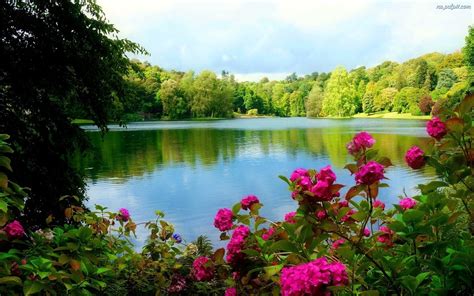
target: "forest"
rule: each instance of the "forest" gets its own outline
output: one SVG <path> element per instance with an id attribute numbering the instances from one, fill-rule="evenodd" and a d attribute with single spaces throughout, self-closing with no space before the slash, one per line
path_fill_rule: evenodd
<path id="1" fill-rule="evenodd" d="M 157 119 L 218 118 L 229 118 L 240 114 L 257 115 L 327 117 L 347 117 L 360 113 L 371 114 L 379 112 L 387 112 L 410 113 L 414 115 L 429 115 L 432 108 L 439 109 L 442 105 L 451 106 L 459 102 L 468 88 L 468 71 L 462 50 L 447 54 L 430 53 L 401 63 L 386 61 L 374 67 L 360 67 L 350 70 L 338 65 L 332 72 L 315 72 L 302 76 L 293 73 L 280 81 L 271 81 L 264 76 L 259 82 L 240 82 L 235 79 L 234 75 L 224 70 L 219 75 L 207 69 L 197 74 L 193 71 L 183 72 L 166 70 L 146 62 L 132 60 L 125 78 L 126 84 L 126 94 L 124 100 L 116 104 L 117 112 L 124 114 L 127 120 Z"/>

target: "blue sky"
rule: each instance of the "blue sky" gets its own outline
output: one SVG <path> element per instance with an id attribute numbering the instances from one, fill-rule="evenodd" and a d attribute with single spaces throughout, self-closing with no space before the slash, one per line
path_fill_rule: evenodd
<path id="1" fill-rule="evenodd" d="M 402 61 L 433 51 L 448 53 L 459 49 L 463 46 L 468 27 L 474 23 L 474 4 L 472 0 L 447 1 L 419 0 L 374 0 L 344 1 L 340 0 L 326 1 L 314 0 L 310 1 L 290 0 L 270 1 L 202 0 L 98 0 L 108 18 L 121 31 L 120 35 L 140 43 L 151 55 L 143 58 L 166 69 L 201 71 L 207 69 L 220 73 L 224 69 L 236 75 L 239 80 L 257 80 L 264 76 L 278 80 L 293 72 L 305 74 L 317 71 L 330 71 L 340 64 L 349 69 L 362 65 L 373 66 L 385 60 Z M 438 9 L 437 5 L 470 5 L 471 9 Z"/>

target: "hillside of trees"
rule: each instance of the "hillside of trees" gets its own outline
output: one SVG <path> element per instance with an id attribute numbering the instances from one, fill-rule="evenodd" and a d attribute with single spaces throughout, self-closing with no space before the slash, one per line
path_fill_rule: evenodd
<path id="1" fill-rule="evenodd" d="M 350 70 L 338 66 L 330 73 L 314 73 L 299 77 L 294 73 L 280 81 L 271 81 L 265 77 L 258 82 L 238 82 L 233 75 L 225 71 L 219 75 L 207 70 L 200 73 L 170 71 L 134 59 L 126 77 L 127 87 L 126 98 L 116 105 L 116 112 L 127 114 L 129 120 L 140 119 L 175 119 L 209 117 L 232 117 L 234 113 L 272 115 L 285 117 L 292 116 L 324 117 L 328 116 L 341 117 L 351 116 L 358 113 L 392 112 L 407 113 L 414 115 L 430 114 L 432 108 L 438 108 L 442 105 L 454 105 L 462 98 L 469 86 L 469 63 L 464 50 L 448 54 L 432 53 L 401 63 L 388 61 L 371 68 L 361 67 Z"/>

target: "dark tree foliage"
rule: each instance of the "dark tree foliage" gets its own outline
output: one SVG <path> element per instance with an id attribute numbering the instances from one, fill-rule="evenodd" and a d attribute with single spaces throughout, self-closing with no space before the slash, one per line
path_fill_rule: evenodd
<path id="1" fill-rule="evenodd" d="M 430 114 L 431 111 L 435 103 L 430 96 L 426 95 L 428 96 L 423 96 L 420 100 L 418 104 L 418 106 L 420 110 L 423 114 Z"/>
<path id="2" fill-rule="evenodd" d="M 107 22 L 100 8 L 94 0 L 78 0 L 74 1 L 58 0 L 27 0 L 22 1 L 0 1 L 0 55 L 2 59 L 0 66 L 0 132 L 10 134 L 15 152 L 12 162 L 15 169 L 12 179 L 30 189 L 27 201 L 24 222 L 30 225 L 42 225 L 50 214 L 54 215 L 56 223 L 62 223 L 63 208 L 59 197 L 66 195 L 77 195 L 80 201 L 84 198 L 84 180 L 70 165 L 70 158 L 75 149 L 83 151 L 87 144 L 84 132 L 70 122 L 72 118 L 91 118 L 105 132 L 107 121 L 119 115 L 114 108 L 120 101 L 124 91 L 123 75 L 127 72 L 129 61 L 124 52 L 144 52 L 139 46 L 129 41 L 117 38 L 117 30 Z"/>

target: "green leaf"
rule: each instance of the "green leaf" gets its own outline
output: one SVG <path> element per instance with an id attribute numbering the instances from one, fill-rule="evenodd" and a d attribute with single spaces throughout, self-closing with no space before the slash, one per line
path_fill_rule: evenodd
<path id="1" fill-rule="evenodd" d="M 12 171 L 11 164 L 10 166 L 11 162 L 11 161 L 8 157 L 4 156 L 0 156 L 0 167 L 3 167 L 10 171 Z"/>
<path id="2" fill-rule="evenodd" d="M 15 276 L 5 276 L 0 278 L 0 284 L 3 285 L 22 285 L 22 281 L 19 277 Z"/>
<path id="3" fill-rule="evenodd" d="M 111 271 L 112 269 L 104 267 L 101 267 L 97 269 L 95 273 L 98 275 Z"/>
<path id="4" fill-rule="evenodd" d="M 270 277 L 276 274 L 282 269 L 284 265 L 282 264 L 278 265 L 264 267 L 264 270 L 267 276 Z"/>
<path id="5" fill-rule="evenodd" d="M 237 215 L 241 209 L 241 203 L 239 202 L 237 203 L 232 207 L 232 211 L 234 215 Z"/>
<path id="6" fill-rule="evenodd" d="M 291 186 L 291 183 L 288 178 L 282 175 L 279 175 L 278 177 L 285 182 L 290 186 Z"/>
<path id="7" fill-rule="evenodd" d="M 274 243 L 270 246 L 270 249 L 274 251 L 286 251 L 296 253 L 298 252 L 298 249 L 294 244 L 287 240 L 281 240 Z"/>
<path id="8" fill-rule="evenodd" d="M 430 274 L 430 272 L 423 272 L 425 273 L 421 273 L 416 276 L 417 288 Z"/>
<path id="9" fill-rule="evenodd" d="M 2 200 L 0 200 L 0 210 L 6 213 L 8 210 L 8 205 L 6 201 Z"/>
<path id="10" fill-rule="evenodd" d="M 419 189 L 421 190 L 422 194 L 427 194 L 431 192 L 436 190 L 441 187 L 445 187 L 449 185 L 448 184 L 444 182 L 440 181 L 433 181 L 425 185 L 422 184 L 418 185 Z"/>
<path id="11" fill-rule="evenodd" d="M 415 277 L 408 275 L 410 276 L 403 276 L 401 279 L 401 281 L 403 285 L 404 286 L 413 293 L 414 293 L 417 287 L 417 281 Z"/>
<path id="12" fill-rule="evenodd" d="M 31 295 L 39 292 L 44 289 L 44 285 L 41 283 L 37 281 L 34 281 L 26 280 L 23 287 L 23 293 L 26 295 Z"/>
<path id="13" fill-rule="evenodd" d="M 417 210 L 409 210 L 411 209 L 407 210 L 403 213 L 403 221 L 406 223 L 415 223 L 415 224 L 422 221 L 424 216 L 424 212 Z"/>

